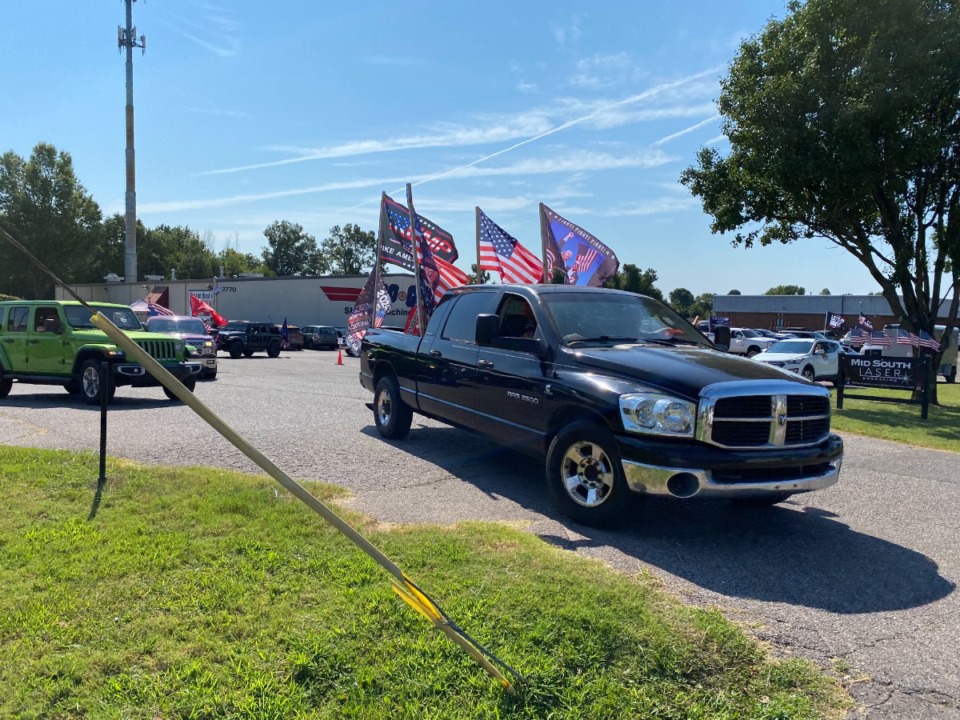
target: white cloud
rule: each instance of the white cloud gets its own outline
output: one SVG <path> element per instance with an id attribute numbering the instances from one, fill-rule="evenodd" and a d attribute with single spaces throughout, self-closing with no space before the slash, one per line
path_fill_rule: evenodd
<path id="1" fill-rule="evenodd" d="M 662 197 L 630 205 L 613 208 L 602 214 L 613 217 L 628 216 L 644 216 L 685 211 L 700 208 L 700 201 L 691 196 L 686 198 L 674 197 Z"/>
<path id="2" fill-rule="evenodd" d="M 707 125 L 712 124 L 721 118 L 720 114 L 716 114 L 702 121 L 684 129 L 664 137 L 651 144 L 656 147 L 658 147 Z"/>

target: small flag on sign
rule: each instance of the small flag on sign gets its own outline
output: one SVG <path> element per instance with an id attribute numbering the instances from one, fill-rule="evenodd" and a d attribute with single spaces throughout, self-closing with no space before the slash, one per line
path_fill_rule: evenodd
<path id="1" fill-rule="evenodd" d="M 939 351 L 940 347 L 940 343 L 926 332 L 921 329 L 918 342 L 919 347 L 930 349 L 934 351 Z"/>
<path id="2" fill-rule="evenodd" d="M 896 343 L 899 344 L 908 344 L 916 347 L 919 342 L 919 338 L 908 331 L 903 329 L 898 329 Z"/>
<path id="3" fill-rule="evenodd" d="M 885 332 L 881 331 L 872 331 L 870 334 L 870 344 L 878 346 L 891 346 L 891 338 L 887 336 Z"/>

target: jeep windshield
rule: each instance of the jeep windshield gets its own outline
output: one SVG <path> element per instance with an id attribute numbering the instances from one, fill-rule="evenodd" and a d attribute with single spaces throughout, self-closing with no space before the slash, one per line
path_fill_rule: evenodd
<path id="1" fill-rule="evenodd" d="M 596 344 L 647 343 L 655 344 L 711 346 L 701 333 L 671 309 L 654 299 L 632 294 L 584 292 L 545 293 L 541 296 L 547 311 L 552 317 L 564 345 L 569 347 Z"/>
<path id="2" fill-rule="evenodd" d="M 132 309 L 128 308 L 93 304 L 89 304 L 92 309 L 100 313 L 108 319 L 121 330 L 142 330 L 143 326 Z M 86 329 L 95 327 L 91 320 L 92 312 L 83 306 L 68 306 L 64 307 L 67 323 L 75 329 Z"/>
<path id="3" fill-rule="evenodd" d="M 207 331 L 202 321 L 197 318 L 184 318 L 152 317 L 147 320 L 147 329 L 152 332 L 167 333 L 174 333 L 198 335 L 208 335 Z"/>

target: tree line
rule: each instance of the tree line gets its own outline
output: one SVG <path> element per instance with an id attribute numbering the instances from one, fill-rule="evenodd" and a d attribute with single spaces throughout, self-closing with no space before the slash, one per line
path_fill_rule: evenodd
<path id="1" fill-rule="evenodd" d="M 101 283 L 108 274 L 123 272 L 126 243 L 124 215 L 117 214 L 104 218 L 100 207 L 76 176 L 70 154 L 46 143 L 38 143 L 26 159 L 9 150 L 0 157 L 0 224 L 52 271 L 67 283 Z M 263 231 L 267 242 L 259 256 L 228 247 L 216 250 L 216 239 L 211 232 L 200 233 L 186 226 L 159 225 L 151 229 L 137 221 L 137 278 L 153 275 L 198 278 L 256 273 L 275 277 L 324 274 L 340 275 L 361 273 L 372 266 L 375 250 L 375 234 L 352 224 L 333 227 L 320 243 L 300 225 L 283 220 L 272 223 Z M 7 242 L 0 242 L 0 295 L 36 299 L 52 297 L 53 281 Z"/>

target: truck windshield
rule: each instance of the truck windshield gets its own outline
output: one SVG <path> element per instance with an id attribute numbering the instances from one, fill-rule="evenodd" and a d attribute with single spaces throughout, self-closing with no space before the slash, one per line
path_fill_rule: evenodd
<path id="1" fill-rule="evenodd" d="M 692 344 L 710 347 L 705 338 L 675 312 L 657 300 L 643 296 L 617 293 L 593 292 L 557 292 L 545 293 L 541 296 L 547 310 L 552 316 L 563 343 L 568 346 L 579 343 L 600 343 L 649 342 L 660 343 L 665 340 L 674 341 L 678 344 Z"/>
<path id="2" fill-rule="evenodd" d="M 90 304 L 92 308 L 106 317 L 115 325 L 122 330 L 142 330 L 142 326 L 134 311 L 128 308 Z M 64 308 L 67 321 L 70 326 L 77 329 L 93 328 L 94 326 L 90 319 L 92 315 L 91 311 L 82 306 L 68 306 Z"/>
<path id="3" fill-rule="evenodd" d="M 157 317 L 148 319 L 147 324 L 147 329 L 152 332 L 167 333 L 177 333 L 201 335 L 206 335 L 207 331 L 202 321 L 196 318 L 178 318 Z"/>

